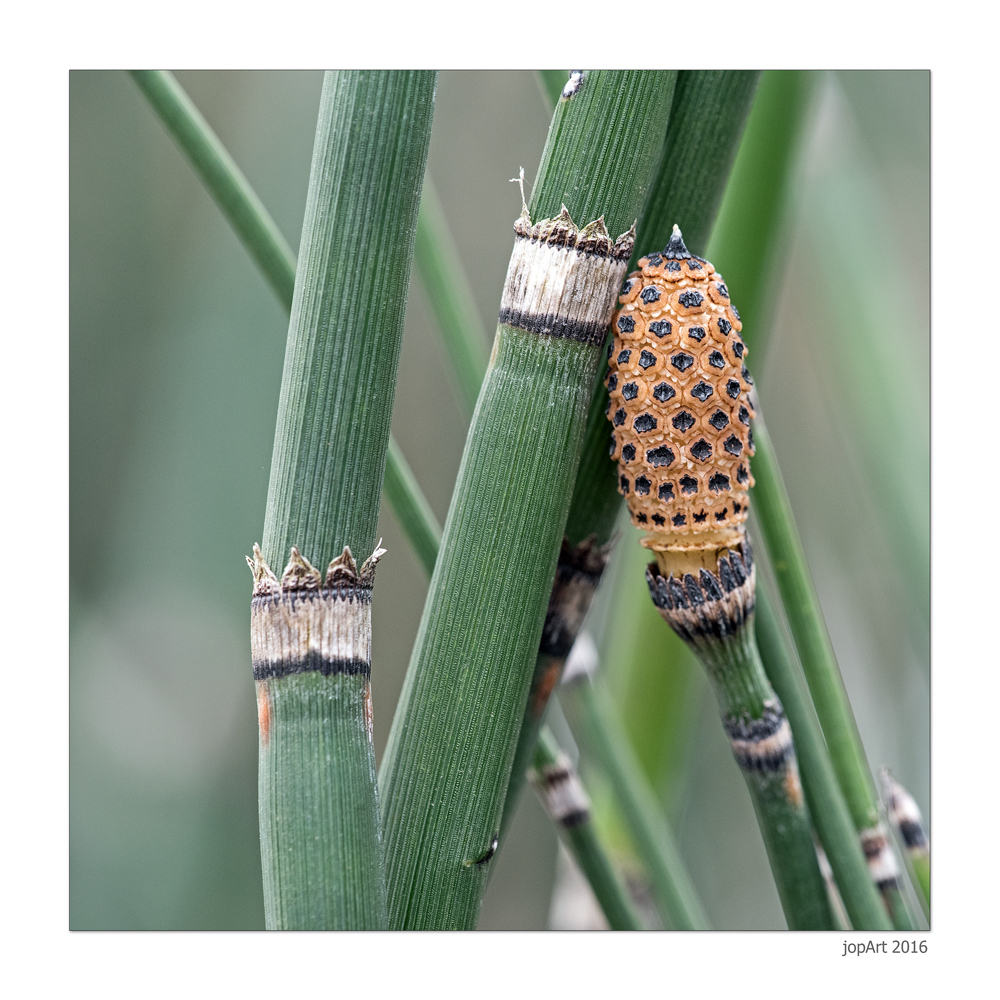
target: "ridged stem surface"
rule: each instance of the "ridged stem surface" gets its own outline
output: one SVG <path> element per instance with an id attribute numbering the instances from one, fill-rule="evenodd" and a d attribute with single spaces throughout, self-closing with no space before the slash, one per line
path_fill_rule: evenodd
<path id="1" fill-rule="evenodd" d="M 391 927 L 472 928 L 477 922 L 489 862 L 496 845 L 505 794 L 578 463 L 587 406 L 597 372 L 601 349 L 586 343 L 499 326 L 490 367 L 473 418 L 421 624 L 386 751 L 382 773 L 384 824 Z M 556 111 L 531 203 L 532 220 L 558 216 L 563 203 L 581 224 L 602 216 L 613 236 L 628 229 L 637 216 L 656 165 L 669 108 L 673 77 L 669 73 L 598 73 Z"/>
<path id="2" fill-rule="evenodd" d="M 373 553 L 420 191 L 428 149 L 436 78 L 434 73 L 327 73 L 321 98 L 279 404 L 263 542 L 264 557 L 279 571 L 292 545 L 320 568 L 347 545 L 362 560 Z M 259 775 L 260 817 L 266 915 L 268 928 L 376 928 L 388 925 L 379 819 L 368 674 L 312 670 L 258 680 L 261 727 Z"/>
<path id="3" fill-rule="evenodd" d="M 725 196 L 708 247 L 708 257 L 726 277 L 727 284 L 737 298 L 746 339 L 759 369 L 771 323 L 776 265 L 786 244 L 790 182 L 797 163 L 817 74 L 803 71 L 768 71 L 763 74 Z"/>
<path id="4" fill-rule="evenodd" d="M 373 552 L 419 199 L 429 138 L 436 75 L 432 73 L 330 73 L 323 89 L 283 374 L 262 548 L 269 563 L 279 565 L 294 544 L 312 561 L 332 558 L 346 544 L 360 562 Z"/>
<path id="5" fill-rule="evenodd" d="M 818 863 L 809 814 L 798 783 L 795 749 L 782 768 L 740 766 L 749 790 L 789 929 L 835 929 L 824 881 Z M 761 663 L 751 620 L 725 641 L 706 636 L 692 645 L 709 674 L 724 721 L 763 719 L 767 705 L 777 705 L 778 701 Z"/>
<path id="6" fill-rule="evenodd" d="M 566 420 L 566 414 L 583 414 L 597 362 L 596 348 L 568 340 L 550 340 L 503 326 L 498 330 L 497 351 L 474 416 L 425 610 L 386 751 L 381 777 L 392 927 L 474 928 L 488 869 L 482 858 L 499 832 L 500 813 L 530 676 L 524 665 L 534 661 L 583 425 Z M 520 489 L 508 488 L 516 473 Z"/>

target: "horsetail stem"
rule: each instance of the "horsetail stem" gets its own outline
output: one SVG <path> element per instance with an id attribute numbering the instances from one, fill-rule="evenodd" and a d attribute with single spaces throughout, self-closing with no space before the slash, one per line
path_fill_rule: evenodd
<path id="1" fill-rule="evenodd" d="M 762 417 L 758 415 L 754 426 L 757 448 L 755 466 L 758 485 L 755 491 L 756 512 L 789 625 L 833 765 L 868 864 L 870 875 L 877 884 L 896 930 L 914 929 L 900 892 L 900 868 L 886 831 L 880 820 L 874 784 L 805 557 L 770 438 Z"/>
<path id="2" fill-rule="evenodd" d="M 796 168 L 815 84 L 815 73 L 795 71 L 766 71 L 762 76 L 744 138 L 732 167 L 731 183 L 722 202 L 707 253 L 726 275 L 731 288 L 738 290 L 741 316 L 749 334 L 749 342 L 759 365 L 771 327 L 776 282 L 780 273 L 776 265 L 786 244 L 790 209 L 789 187 Z"/>
<path id="3" fill-rule="evenodd" d="M 321 99 L 280 396 L 262 549 L 255 546 L 252 645 L 260 715 L 260 819 L 266 919 L 268 928 L 376 928 L 388 925 L 374 755 L 370 685 L 370 606 L 375 564 L 381 554 L 375 536 L 420 190 L 428 148 L 436 78 L 434 72 L 327 73 Z M 291 546 L 292 559 L 279 582 L 267 564 Z M 307 558 L 344 549 L 322 577 Z M 359 570 L 351 551 L 367 557 Z"/>
<path id="4" fill-rule="evenodd" d="M 587 755 L 608 778 L 643 864 L 650 878 L 656 906 L 665 926 L 679 930 L 708 929 L 709 924 L 666 819 L 644 775 L 626 734 L 615 716 L 612 708 L 590 680 L 597 667 L 598 651 L 587 633 L 583 633 L 575 649 L 560 690 L 560 701 L 567 709 L 575 733 L 579 734 Z"/>
<path id="5" fill-rule="evenodd" d="M 559 680 L 569 650 L 583 622 L 602 575 L 620 505 L 614 467 L 607 454 L 607 427 L 604 415 L 608 396 L 602 380 L 598 380 L 589 406 L 584 444 L 575 484 L 541 649 L 537 658 L 519 741 L 501 828 L 507 827 L 515 807 L 549 698 Z M 682 210 L 701 240 L 706 240 L 732 164 L 756 85 L 758 73 L 709 71 L 678 73 L 660 163 L 638 225 L 638 232 L 658 238 L 665 211 Z M 566 87 L 582 86 L 584 77 L 575 75 Z"/>
<path id="6" fill-rule="evenodd" d="M 589 800 L 571 761 L 560 749 L 554 737 L 546 726 L 539 733 L 529 778 L 547 812 L 559 830 L 562 840 L 588 881 L 612 930 L 636 930 L 642 927 L 627 891 L 616 874 L 592 823 Z"/>
<path id="7" fill-rule="evenodd" d="M 901 840 L 906 848 L 907 856 L 915 876 L 925 913 L 929 913 L 930 895 L 930 872 L 929 841 L 918 805 L 912 796 L 892 775 L 888 768 L 884 767 L 880 772 L 884 798 L 890 821 L 896 829 Z"/>
<path id="8" fill-rule="evenodd" d="M 765 670 L 778 695 L 792 725 L 801 766 L 803 784 L 812 818 L 852 925 L 857 930 L 890 930 L 892 926 L 869 872 L 846 802 L 838 784 L 826 748 L 815 710 L 788 650 L 767 588 L 762 586 L 757 591 L 756 632 Z"/>
<path id="9" fill-rule="evenodd" d="M 473 927 L 476 922 L 525 704 L 579 455 L 585 412 L 592 388 L 614 288 L 631 248 L 631 233 L 612 241 L 604 221 L 619 233 L 634 221 L 654 168 L 669 107 L 661 73 L 596 73 L 556 112 L 530 208 L 519 220 L 492 360 L 475 411 L 421 625 L 383 762 L 383 806 L 391 925 L 395 927 Z M 580 218 L 605 217 L 579 230 L 562 202 Z"/>

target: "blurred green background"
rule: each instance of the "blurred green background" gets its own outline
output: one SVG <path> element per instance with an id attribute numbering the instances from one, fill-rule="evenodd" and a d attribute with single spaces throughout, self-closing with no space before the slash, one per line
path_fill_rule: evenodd
<path id="1" fill-rule="evenodd" d="M 70 73 L 70 927 L 75 928 L 262 928 L 263 920 L 256 810 L 256 714 L 249 662 L 249 574 L 243 558 L 261 534 L 287 321 L 271 292 L 130 78 L 122 72 Z M 929 386 L 929 74 L 920 71 L 817 74 L 789 203 L 786 265 L 775 281 L 768 347 L 750 359 L 865 745 L 873 766 L 888 764 L 929 816 L 929 690 L 927 601 Z M 603 653 L 602 681 L 616 700 L 672 820 L 710 918 L 720 928 L 780 927 L 783 919 L 751 808 L 703 678 L 665 635 L 666 667 L 653 677 L 629 643 L 654 609 L 632 584 L 642 560 L 635 531 L 623 536 L 599 600 L 591 623 Z M 492 331 L 521 197 L 509 178 L 536 171 L 550 116 L 533 73 L 445 71 L 440 77 L 429 166 L 466 265 L 486 328 Z M 322 76 L 312 72 L 183 72 L 177 76 L 238 161 L 294 248 L 298 243 Z M 439 518 L 444 518 L 467 427 L 420 287 L 412 283 L 392 428 Z M 479 925 L 488 930 L 566 925 L 567 882 L 553 907 L 557 846 L 552 827 L 528 792 L 497 862 Z M 381 755 L 426 592 L 425 578 L 388 510 L 379 524 L 388 551 L 374 601 L 373 677 L 376 749 Z M 621 842 L 595 774 L 593 793 L 610 836 Z"/>

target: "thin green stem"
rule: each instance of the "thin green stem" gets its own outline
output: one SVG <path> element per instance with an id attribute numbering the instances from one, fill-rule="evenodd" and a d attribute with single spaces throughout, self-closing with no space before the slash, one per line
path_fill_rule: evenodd
<path id="1" fill-rule="evenodd" d="M 560 700 L 591 758 L 608 778 L 650 879 L 657 908 L 666 926 L 675 929 L 707 929 L 709 924 L 674 839 L 667 820 L 643 774 L 627 736 L 607 703 L 586 675 L 582 674 L 566 682 L 560 690 Z"/>
<path id="2" fill-rule="evenodd" d="M 815 850 L 809 813 L 799 780 L 796 751 L 788 721 L 782 717 L 781 706 L 764 671 L 754 635 L 752 617 L 738 627 L 721 630 L 723 636 L 692 628 L 686 638 L 706 669 L 714 689 L 728 737 L 749 790 L 789 929 L 835 929 L 835 925 Z"/>
<path id="3" fill-rule="evenodd" d="M 428 576 L 432 573 L 440 544 L 441 528 L 396 441 L 390 435 L 388 447 L 383 492 Z"/>
<path id="4" fill-rule="evenodd" d="M 768 551 L 791 631 L 829 749 L 834 768 L 857 830 L 878 824 L 878 811 L 874 785 L 827 630 L 766 425 L 759 411 L 754 426 L 755 451 L 753 468 L 756 484 L 753 493 L 754 508 Z"/>
<path id="5" fill-rule="evenodd" d="M 415 261 L 427 298 L 443 338 L 445 350 L 450 362 L 449 369 L 458 389 L 460 399 L 469 415 L 473 412 L 486 371 L 489 351 L 487 335 L 478 312 L 470 285 L 453 240 L 437 193 L 429 177 L 425 179 L 417 227 Z"/>
<path id="6" fill-rule="evenodd" d="M 785 241 L 789 211 L 790 182 L 796 166 L 815 85 L 816 73 L 795 71 L 768 71 L 763 74 L 721 208 L 708 247 L 708 256 L 724 276 L 739 305 L 744 337 L 760 365 L 772 314 L 777 266 Z"/>
<path id="7" fill-rule="evenodd" d="M 173 75 L 166 71 L 132 71 L 133 77 L 202 180 L 208 190 L 286 308 L 291 307 L 296 269 L 295 256 L 277 225 L 221 141 Z"/>
<path id="8" fill-rule="evenodd" d="M 832 764 L 858 834 L 866 836 L 880 826 L 875 787 L 829 636 L 767 428 L 759 409 L 754 423 L 755 453 L 753 467 L 756 484 L 753 493 L 756 516 L 761 529 L 789 625 L 829 751 Z M 896 929 L 909 930 L 912 926 L 897 885 L 885 883 L 883 895 Z"/>
<path id="9" fill-rule="evenodd" d="M 757 599 L 756 633 L 765 670 L 779 697 L 794 731 L 803 784 L 813 821 L 833 871 L 840 894 L 855 930 L 888 930 L 892 927 L 870 875 L 847 804 L 837 782 L 814 708 L 786 644 L 766 587 L 758 582 Z"/>
<path id="10" fill-rule="evenodd" d="M 530 777 L 546 810 L 558 827 L 563 841 L 593 890 L 612 930 L 639 930 L 642 926 L 628 893 L 618 877 L 592 822 L 588 800 L 574 768 L 547 727 L 543 727 L 538 738 Z"/>
<path id="11" fill-rule="evenodd" d="M 215 133 L 173 75 L 165 71 L 137 71 L 132 74 L 167 128 L 261 270 L 286 309 L 291 309 L 297 259 L 271 216 Z M 386 461 L 384 493 L 402 528 L 428 572 L 432 569 L 440 528 L 398 445 L 390 434 Z M 417 225 L 418 241 L 421 233 L 421 215 Z"/>

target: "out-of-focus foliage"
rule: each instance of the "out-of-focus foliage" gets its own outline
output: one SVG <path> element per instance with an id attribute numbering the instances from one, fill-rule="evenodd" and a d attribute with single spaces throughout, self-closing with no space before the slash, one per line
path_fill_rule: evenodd
<path id="1" fill-rule="evenodd" d="M 71 643 L 71 927 L 261 927 L 263 922 L 256 812 L 256 720 L 249 660 L 249 576 L 242 556 L 260 539 L 287 322 L 277 301 L 126 73 L 75 72 L 70 77 Z M 927 622 L 900 537 L 926 549 L 929 205 L 929 80 L 924 73 L 845 73 L 820 80 L 790 213 L 789 247 L 766 360 L 750 358 L 870 761 L 888 764 L 929 816 Z M 486 324 L 492 330 L 521 196 L 510 179 L 521 165 L 534 178 L 549 118 L 532 73 L 443 73 L 440 81 L 429 165 Z M 648 773 L 659 785 L 710 918 L 717 927 L 781 926 L 780 910 L 749 803 L 700 673 L 687 677 L 661 688 L 686 692 L 684 740 L 662 738 L 642 756 Z M 298 244 L 321 81 L 319 73 L 182 73 L 178 75 L 294 245 Z M 440 519 L 445 514 L 467 426 L 417 282 L 412 284 L 392 429 Z M 424 599 L 427 579 L 388 512 L 380 525 L 388 549 L 375 597 L 373 678 L 377 751 L 381 754 Z M 525 796 L 485 898 L 481 927 L 545 927 L 555 870 L 556 838 L 532 796 Z M 645 588 L 624 584 L 643 560 L 631 530 L 618 548 L 620 594 L 600 596 L 594 625 L 603 626 L 605 670 L 628 724 L 641 693 L 630 688 L 631 665 L 614 641 L 615 624 L 635 621 Z M 844 230 L 875 255 L 876 302 L 845 281 Z M 879 458 L 890 440 L 903 466 Z M 650 711 L 634 719 L 649 731 Z"/>

